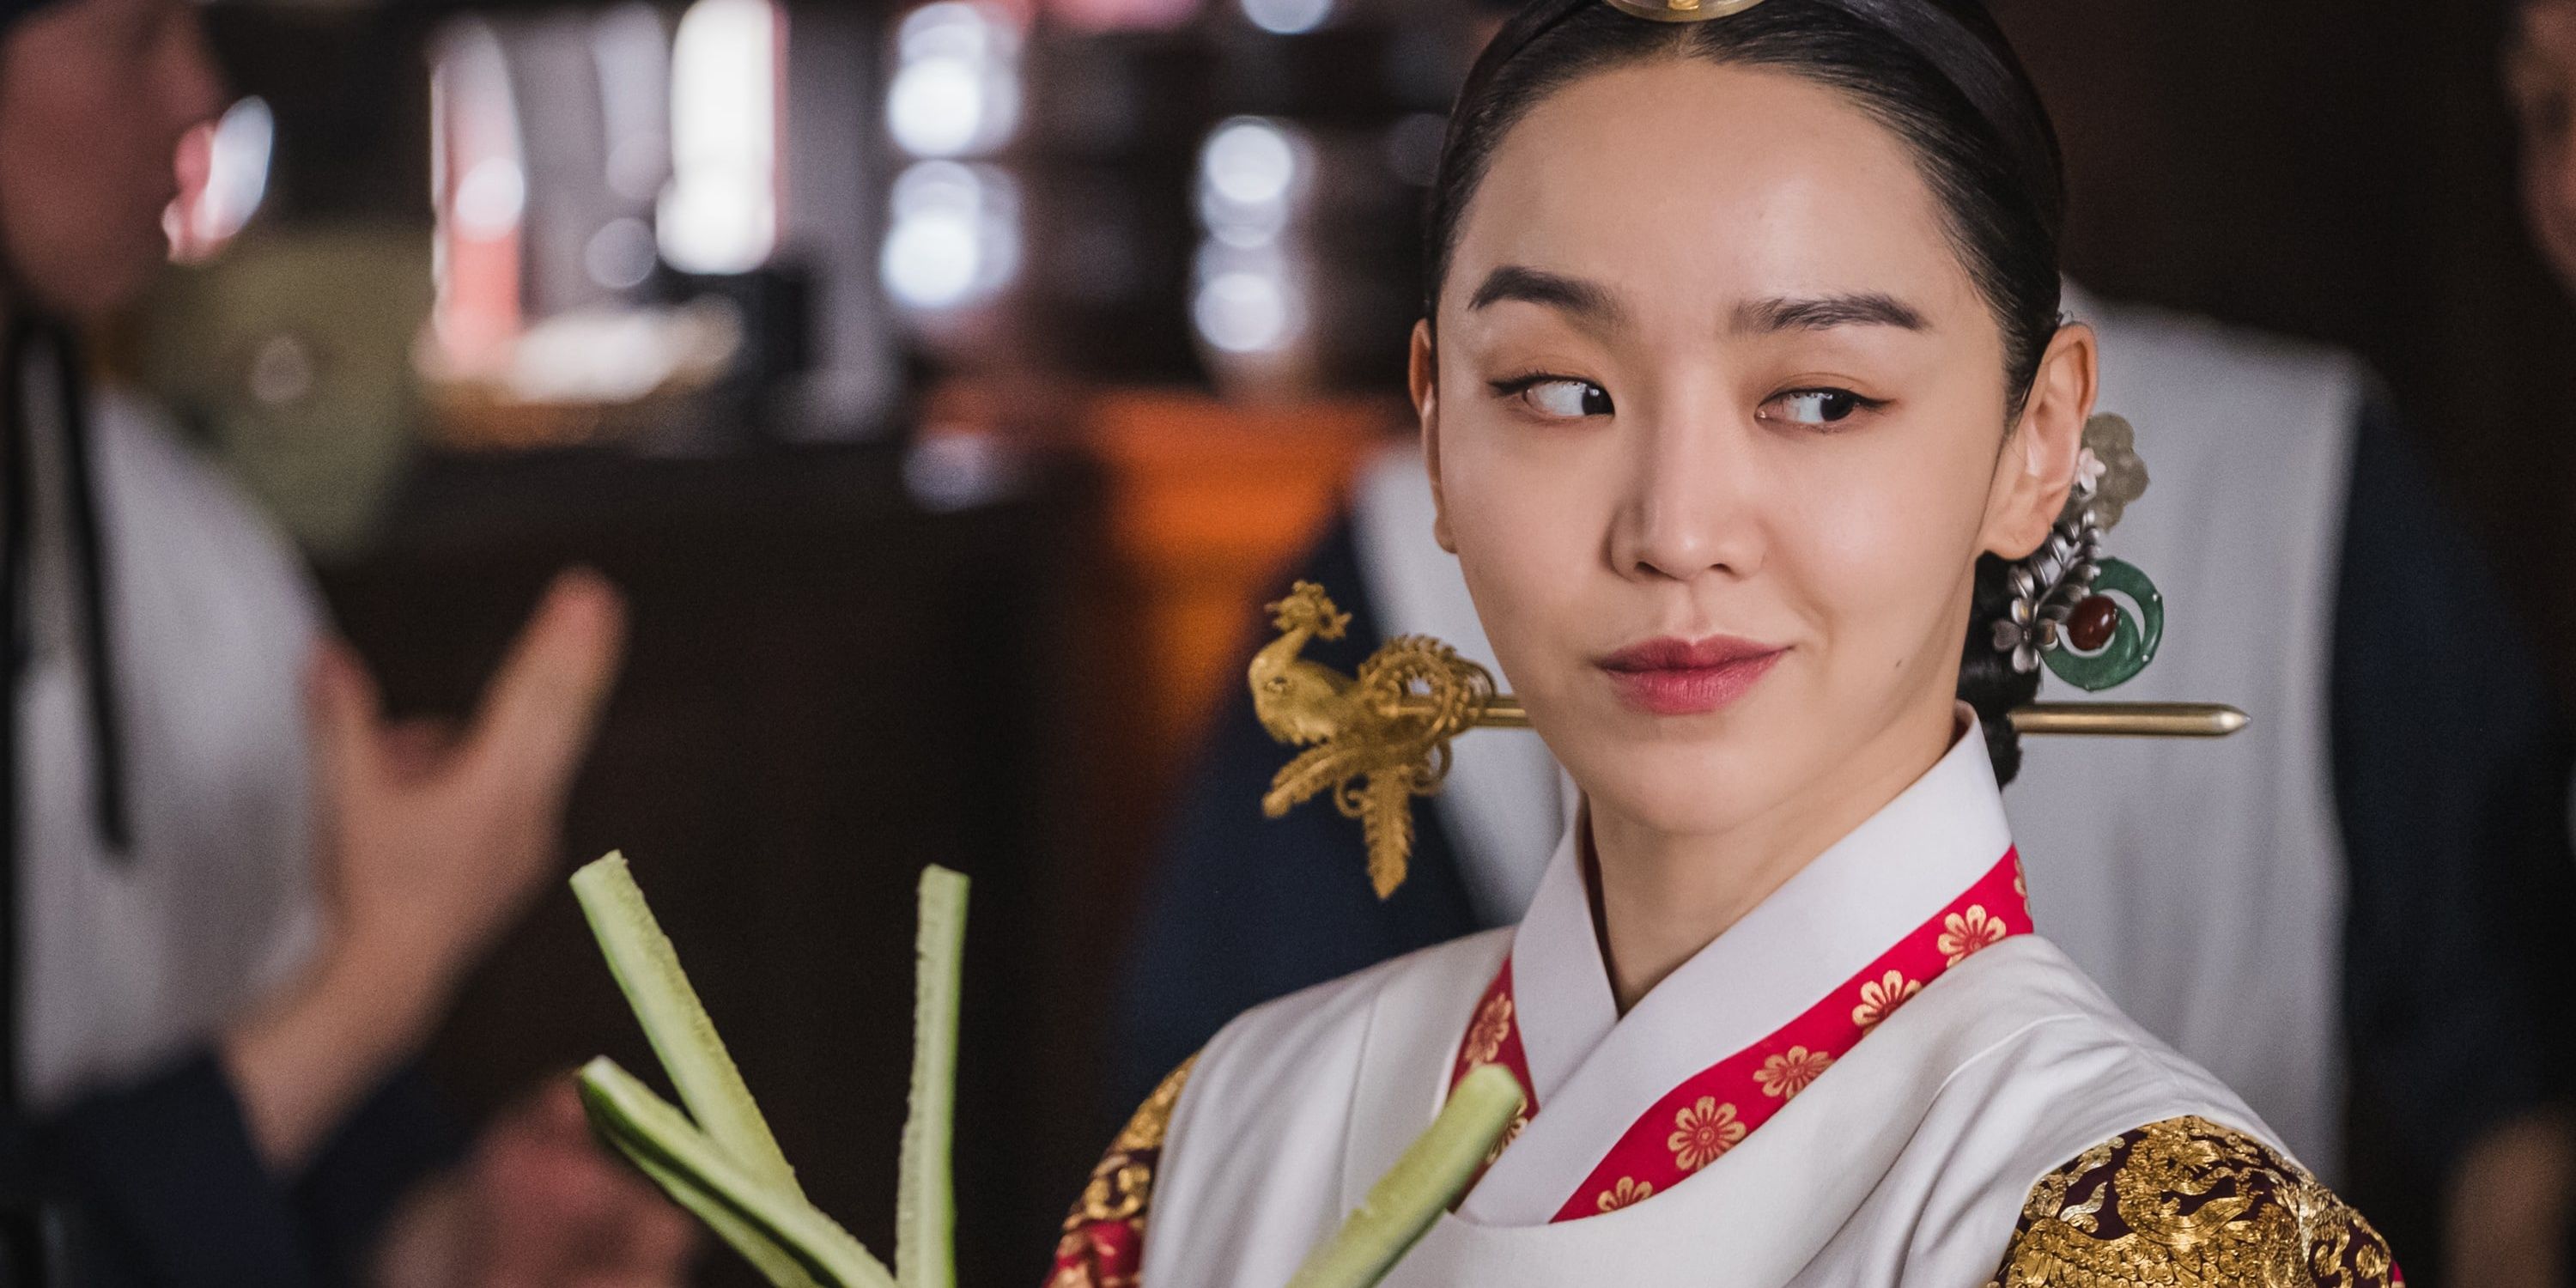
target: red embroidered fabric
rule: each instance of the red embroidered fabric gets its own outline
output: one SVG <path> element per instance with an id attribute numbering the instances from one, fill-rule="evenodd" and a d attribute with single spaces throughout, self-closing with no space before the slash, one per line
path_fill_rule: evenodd
<path id="1" fill-rule="evenodd" d="M 2032 929 L 2017 851 L 2009 851 L 1983 878 L 1843 985 L 1765 1038 L 1682 1082 L 1637 1119 L 1553 1217 L 1564 1222 L 1617 1210 L 1668 1189 L 1733 1148 L 1852 1049 L 1872 1028 L 1934 978 L 1986 947 Z M 1533 1116 L 1539 1108 L 1520 1036 L 1508 959 L 1473 1013 L 1453 1074 L 1452 1085 L 1479 1064 L 1499 1063 L 1520 1079 Z M 1527 1117 L 1504 1140 L 1507 1147 Z"/>
<path id="2" fill-rule="evenodd" d="M 1539 1105 L 1517 1022 L 1511 982 L 1511 965 L 1508 955 L 1497 975 L 1479 1001 L 1456 1060 L 1450 1085 L 1452 1089 L 1472 1070 L 1486 1064 L 1500 1064 L 1519 1082 L 1524 1098 L 1523 1108 L 1487 1160 L 1487 1167 L 1515 1139 L 1537 1111 Z"/>
<path id="3" fill-rule="evenodd" d="M 1143 1257 L 1143 1245 L 1156 1170 L 1169 1122 L 1197 1059 L 1195 1055 L 1166 1078 L 1131 1119 L 1097 1167 L 1066 1219 L 1046 1288 L 1137 1288 Z"/>

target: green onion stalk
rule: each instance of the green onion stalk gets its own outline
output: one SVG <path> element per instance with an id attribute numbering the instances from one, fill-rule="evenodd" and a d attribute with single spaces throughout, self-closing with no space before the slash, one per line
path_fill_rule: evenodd
<path id="1" fill-rule="evenodd" d="M 925 870 L 919 885 L 914 1042 L 909 1114 L 900 1152 L 894 1267 L 890 1269 L 808 1199 L 621 855 L 612 853 L 574 874 L 573 888 L 617 983 L 633 1009 L 680 1102 L 676 1106 L 609 1059 L 594 1059 L 578 1076 L 593 1132 L 780 1288 L 955 1288 L 953 1158 L 955 1082 L 968 878 L 935 865 Z M 1521 1090 L 1509 1074 L 1487 1066 L 1463 1079 L 1436 1120 L 1298 1271 L 1288 1288 L 1374 1288 L 1432 1224 L 1462 1196 L 1522 1105 Z"/>

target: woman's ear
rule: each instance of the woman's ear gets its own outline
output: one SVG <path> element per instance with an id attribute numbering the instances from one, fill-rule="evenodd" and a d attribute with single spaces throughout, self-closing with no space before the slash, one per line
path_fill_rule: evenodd
<path id="1" fill-rule="evenodd" d="M 1412 335 L 1409 365 L 1409 391 L 1418 419 L 1435 509 L 1434 537 L 1442 549 L 1454 555 L 1456 546 L 1448 521 L 1440 467 L 1437 403 L 1437 374 L 1436 353 L 1430 320 L 1418 321 Z"/>
<path id="2" fill-rule="evenodd" d="M 1982 539 L 1983 549 L 2008 559 L 2021 559 L 2039 547 L 2062 512 L 2072 485 L 2085 427 L 2091 417 L 2098 390 L 2098 342 L 2091 327 L 2079 323 L 2060 326 L 2043 356 L 2022 415 L 1998 462 Z"/>

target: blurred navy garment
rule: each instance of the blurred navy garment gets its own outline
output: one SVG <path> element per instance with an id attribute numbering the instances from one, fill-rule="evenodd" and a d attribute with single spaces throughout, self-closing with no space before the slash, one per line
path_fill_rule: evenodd
<path id="1" fill-rule="evenodd" d="M 1416 806 L 1417 836 L 1410 877 L 1391 899 L 1380 902 L 1371 889 L 1358 825 L 1319 797 L 1277 821 L 1264 818 L 1260 799 L 1289 753 L 1259 725 L 1246 687 L 1238 684 L 1185 792 L 1116 1005 L 1110 1104 L 1102 1110 L 1120 1120 L 1171 1070 L 1237 1014 L 1255 1004 L 1481 928 L 1447 833 L 1431 808 Z M 1383 641 L 1381 616 L 1365 592 L 1353 527 L 1342 522 L 1304 565 L 1297 577 L 1324 585 L 1353 620 L 1344 640 L 1311 644 L 1306 655 L 1348 673 Z"/>
<path id="2" fill-rule="evenodd" d="M 2310 1165 L 2369 1210 L 2411 1267 L 2438 1265 L 2440 1187 L 2480 1133 L 2568 1096 L 2576 1001 L 2552 968 L 2553 937 L 2576 907 L 2567 805 L 2576 740 L 2532 660 L 2502 588 L 2437 501 L 2366 370 L 2332 352 L 2069 294 L 2069 309 L 2103 333 L 2105 409 L 2128 415 L 2155 484 L 2107 542 L 2160 583 L 2169 609 L 2164 651 L 2146 675 L 2111 699 L 2230 701 L 2254 714 L 2253 728 L 2226 742 L 2033 740 L 2021 781 L 2006 794 L 2039 923 L 2132 1017 L 2240 1091 Z M 1453 814 L 1421 806 L 1412 882 L 1386 907 L 1369 899 L 1360 828 L 1319 802 L 1278 823 L 1260 817 L 1258 799 L 1284 758 L 1238 693 L 1224 716 L 1153 890 L 1118 1014 L 1113 1113 L 1123 1111 L 1241 1010 L 1387 957 L 1518 917 L 1480 897 L 1496 858 L 1462 842 Z M 1324 658 L 1347 669 L 1387 634 L 1429 630 L 1465 646 L 1462 629 L 1389 600 L 1391 564 L 1457 577 L 1416 508 L 1394 525 L 1381 518 L 1402 488 L 1426 495 L 1417 460 L 1394 459 L 1361 485 L 1359 509 L 1313 553 L 1301 575 L 1323 582 L 1355 620 L 1354 638 Z M 1460 744 L 1462 766 L 1494 744 L 1481 733 Z"/>
<path id="3" fill-rule="evenodd" d="M 351 1116 L 302 1175 L 282 1179 L 268 1171 L 251 1142 L 237 1102 L 216 1058 L 198 1054 L 158 1074 L 92 1097 L 34 1125 L 12 1124 L 8 1164 L 71 1220 L 66 1270 L 80 1288 L 206 1288 L 222 1285 L 323 1288 L 370 1282 L 374 1245 L 399 1202 L 424 1176 L 457 1162 L 463 1150 L 463 1132 L 412 1073 L 390 1080 Z"/>
<path id="4" fill-rule="evenodd" d="M 2344 964 L 2356 1171 L 2350 1196 L 2384 1195 L 2371 1210 L 2393 1242 L 2437 1249 L 2442 1232 L 2438 1194 L 2472 1141 L 2513 1117 L 2576 1097 L 2576 997 L 2570 994 L 2563 943 L 2576 898 L 2576 858 L 2569 841 L 2569 775 L 2576 739 L 2530 648 L 2505 588 L 2441 504 L 2392 416 L 2366 416 L 2358 437 L 2338 596 L 2333 671 L 2334 783 L 2351 871 Z M 2425 1251 L 2408 1251 L 2409 1264 L 2438 1265 Z"/>

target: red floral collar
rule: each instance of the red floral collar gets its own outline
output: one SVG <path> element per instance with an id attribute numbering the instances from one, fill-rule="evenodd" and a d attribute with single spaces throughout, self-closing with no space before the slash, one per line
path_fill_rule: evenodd
<path id="1" fill-rule="evenodd" d="M 1984 948 L 2032 929 L 2017 850 L 2009 850 L 1983 878 L 1847 982 L 1768 1036 L 1683 1081 L 1634 1121 L 1552 1219 L 1561 1222 L 1610 1212 L 1663 1192 L 1732 1149 L 1851 1050 L 1873 1027 L 1939 975 Z M 1529 1106 L 1497 1151 L 1508 1146 L 1539 1108 L 1522 1041 L 1508 957 L 1475 1008 L 1453 1069 L 1452 1086 L 1475 1066 L 1500 1063 L 1520 1081 Z"/>

